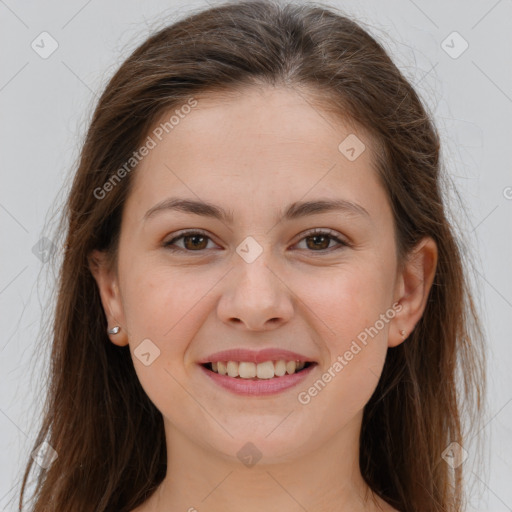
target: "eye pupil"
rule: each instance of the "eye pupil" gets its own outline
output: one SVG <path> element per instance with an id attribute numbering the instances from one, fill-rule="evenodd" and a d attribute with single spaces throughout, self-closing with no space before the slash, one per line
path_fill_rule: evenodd
<path id="1" fill-rule="evenodd" d="M 189 247 L 187 247 L 187 245 L 186 241 L 192 239 L 196 240 L 199 239 L 203 239 L 203 243 L 206 238 L 205 236 L 198 234 L 194 235 L 192 235 L 184 236 L 184 244 L 187 249 L 191 248 Z M 192 248 L 198 248 L 197 244 L 195 242 L 192 244 Z M 200 247 L 199 248 L 203 248 L 205 247 Z"/>
<path id="2" fill-rule="evenodd" d="M 318 248 L 319 246 L 317 243 L 318 239 L 323 239 L 324 241 L 327 240 L 327 245 L 323 244 L 322 243 L 320 249 L 324 249 L 328 248 L 329 242 L 330 237 L 325 235 L 315 235 L 308 237 L 309 240 L 314 239 L 315 241 L 315 245 L 313 245 L 313 248 Z"/>
<path id="3" fill-rule="evenodd" d="M 191 231 L 183 233 L 168 242 L 164 243 L 165 247 L 172 251 L 191 252 L 203 253 L 207 248 L 210 237 L 200 232 Z M 345 243 L 336 236 L 326 231 L 320 231 L 318 232 L 310 232 L 309 236 L 306 234 L 300 241 L 306 244 L 306 248 L 313 252 L 322 253 L 330 249 L 330 242 L 335 241 L 339 245 L 334 249 L 340 249 L 349 245 Z M 183 248 L 177 246 L 177 240 L 182 240 Z"/>

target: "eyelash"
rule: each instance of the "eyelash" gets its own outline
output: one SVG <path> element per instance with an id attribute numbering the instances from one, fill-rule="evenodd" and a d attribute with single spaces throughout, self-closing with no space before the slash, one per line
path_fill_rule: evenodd
<path id="1" fill-rule="evenodd" d="M 205 251 L 205 249 L 194 251 L 181 248 L 182 247 L 172 246 L 176 241 L 185 237 L 200 235 L 205 237 L 210 240 L 212 239 L 204 231 L 198 230 L 189 230 L 181 233 L 169 241 L 163 243 L 163 246 L 170 251 L 175 252 L 181 251 L 182 252 L 193 253 L 195 252 L 200 253 Z M 327 236 L 341 245 L 333 249 L 336 250 L 346 247 L 350 247 L 350 244 L 336 236 L 332 230 L 320 229 L 317 228 L 305 234 L 298 243 L 307 238 L 314 236 L 322 235 Z M 307 251 L 310 252 L 323 254 L 327 252 L 332 252 L 333 248 L 329 248 L 316 251 L 314 250 Z"/>

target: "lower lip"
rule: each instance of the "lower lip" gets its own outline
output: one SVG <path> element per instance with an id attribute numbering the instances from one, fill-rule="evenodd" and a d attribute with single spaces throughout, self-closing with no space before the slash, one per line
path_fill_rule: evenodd
<path id="1" fill-rule="evenodd" d="M 297 385 L 305 379 L 318 364 L 312 364 L 300 372 L 280 377 L 276 377 L 269 379 L 254 380 L 230 377 L 226 375 L 221 375 L 210 370 L 201 365 L 199 365 L 203 372 L 216 383 L 226 389 L 236 394 L 258 396 L 275 394 L 291 388 Z"/>

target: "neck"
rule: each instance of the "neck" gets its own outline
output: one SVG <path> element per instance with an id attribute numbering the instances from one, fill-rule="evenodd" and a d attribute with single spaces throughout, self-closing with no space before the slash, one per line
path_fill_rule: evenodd
<path id="1" fill-rule="evenodd" d="M 295 457 L 291 455 L 284 461 L 276 463 L 264 463 L 264 457 L 251 467 L 242 464 L 237 458 L 231 458 L 193 442 L 181 432 L 166 424 L 168 464 L 166 477 L 151 499 L 151 506 L 147 509 L 156 512 L 167 512 L 171 510 L 219 512 L 229 510 L 243 510 L 247 512 L 258 512 L 262 510 L 279 510 L 337 512 L 363 512 L 390 510 L 385 502 L 373 494 L 362 478 L 359 467 L 359 438 L 361 415 L 321 446 L 315 447 L 308 453 Z"/>

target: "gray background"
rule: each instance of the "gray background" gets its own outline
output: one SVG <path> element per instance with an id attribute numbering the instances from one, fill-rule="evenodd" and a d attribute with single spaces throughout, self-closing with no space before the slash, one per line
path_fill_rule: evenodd
<path id="1" fill-rule="evenodd" d="M 3 50 L 0 71 L 0 124 L 1 158 L 0 218 L 2 253 L 0 269 L 0 369 L 2 377 L 0 393 L 0 510 L 16 510 L 17 483 L 33 443 L 44 394 L 44 371 L 49 361 L 36 352 L 41 321 L 48 316 L 47 302 L 55 278 L 35 246 L 42 237 L 51 238 L 51 215 L 57 214 L 95 101 L 115 69 L 150 32 L 205 2 L 112 0 L 108 2 L 77 0 L 65 2 L 0 0 L 0 45 Z M 512 511 L 512 355 L 510 331 L 512 324 L 512 229 L 511 117 L 512 113 L 512 2 L 508 0 L 462 1 L 330 1 L 363 23 L 383 44 L 425 100 L 442 135 L 444 162 L 465 206 L 462 210 L 454 200 L 449 205 L 475 260 L 475 288 L 488 338 L 489 405 L 482 432 L 487 440 L 484 465 L 474 466 L 475 485 L 470 511 Z M 45 59 L 31 47 L 33 40 L 40 52 L 51 50 L 51 40 L 39 35 L 46 30 L 58 44 L 57 50 Z M 456 30 L 470 46 L 455 59 L 464 42 L 451 34 Z"/>

